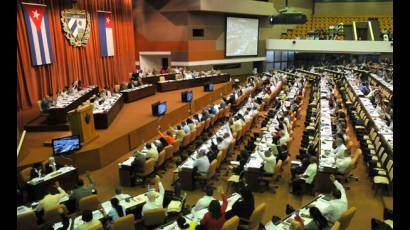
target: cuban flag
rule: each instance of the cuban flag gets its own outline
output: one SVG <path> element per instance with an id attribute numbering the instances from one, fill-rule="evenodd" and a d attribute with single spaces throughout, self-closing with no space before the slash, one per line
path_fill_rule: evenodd
<path id="1" fill-rule="evenodd" d="M 105 12 L 99 11 L 98 14 L 98 23 L 100 39 L 100 43 L 101 55 L 104 56 L 114 56 L 114 45 L 112 28 L 112 16 L 111 12 Z"/>
<path id="2" fill-rule="evenodd" d="M 36 66 L 53 63 L 52 45 L 51 44 L 49 24 L 48 13 L 45 5 L 35 4 L 22 3 L 28 35 L 30 47 L 31 58 L 33 66 Z"/>

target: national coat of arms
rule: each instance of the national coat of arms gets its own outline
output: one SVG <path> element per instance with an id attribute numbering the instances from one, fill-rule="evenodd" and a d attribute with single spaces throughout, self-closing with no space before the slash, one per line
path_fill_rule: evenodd
<path id="1" fill-rule="evenodd" d="M 72 9 L 66 9 L 61 11 L 61 20 L 63 29 L 66 37 L 74 47 L 85 47 L 89 39 L 91 22 L 90 18 L 90 14 L 83 10 L 74 8 Z"/>

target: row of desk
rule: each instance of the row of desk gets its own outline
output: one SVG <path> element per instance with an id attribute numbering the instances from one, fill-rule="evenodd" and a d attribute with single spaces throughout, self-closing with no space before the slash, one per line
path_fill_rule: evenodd
<path id="1" fill-rule="evenodd" d="M 255 143 L 256 147 L 254 151 L 250 156 L 247 163 L 244 166 L 244 172 L 245 170 L 244 176 L 249 187 L 253 191 L 259 191 L 259 177 L 262 173 L 261 168 L 264 161 L 260 156 L 260 154 L 264 154 L 265 151 L 268 150 L 273 143 L 272 135 L 272 131 L 279 128 L 279 123 L 277 118 L 277 114 L 279 114 L 279 111 L 287 112 L 291 102 L 285 101 L 281 106 L 278 112 L 276 113 L 274 117 L 269 120 L 266 126 L 262 129 L 262 133 L 261 137 L 257 139 Z M 294 98 L 299 94 L 297 87 L 298 83 L 296 82 L 301 79 L 296 79 L 294 84 L 287 96 L 286 101 Z"/>
<path id="2" fill-rule="evenodd" d="M 52 189 L 55 182 L 59 180 L 61 187 L 65 190 L 70 190 L 76 188 L 76 184 L 78 179 L 79 174 L 77 169 L 71 166 L 66 166 L 61 168 L 54 172 L 47 174 L 40 178 L 34 178 L 27 182 L 27 186 L 28 198 L 29 201 L 33 201 L 41 199 Z"/>
<path id="3" fill-rule="evenodd" d="M 75 95 L 71 96 L 61 97 L 61 96 L 57 98 L 56 105 L 50 107 L 48 111 L 47 110 L 48 116 L 48 123 L 50 124 L 54 124 L 65 123 L 67 120 L 67 113 L 72 110 L 75 109 L 84 102 L 88 100 L 91 96 L 98 93 L 99 91 L 98 86 L 89 86 L 77 92 Z"/>
<path id="4" fill-rule="evenodd" d="M 108 106 L 101 111 L 94 112 L 95 125 L 96 129 L 107 129 L 109 126 L 121 109 L 124 102 L 129 103 L 155 94 L 156 90 L 161 92 L 201 86 L 209 82 L 216 84 L 230 81 L 230 74 L 222 74 L 190 79 L 175 80 L 175 74 L 166 74 L 164 75 L 159 75 L 144 77 L 143 80 L 144 85 L 130 89 L 122 90 L 123 97 L 119 98 L 114 97 L 117 101 L 114 103 L 110 103 L 111 107 Z M 56 104 L 48 110 L 48 124 L 56 124 L 65 123 L 67 120 L 67 113 L 71 110 L 75 109 L 95 94 L 98 94 L 99 90 L 97 86 L 90 86 L 81 90 L 72 96 L 63 97 L 59 97 Z M 159 82 L 161 76 L 165 77 L 166 81 Z"/>
<path id="5" fill-rule="evenodd" d="M 369 98 L 365 97 L 361 91 L 359 90 L 358 85 L 354 83 L 354 79 L 351 74 L 347 73 L 345 77 L 347 84 L 350 89 L 346 89 L 351 92 L 352 92 L 351 97 L 352 102 L 358 101 L 365 112 L 368 118 L 372 120 L 375 126 L 377 133 L 381 136 L 382 142 L 386 143 L 388 148 L 391 153 L 393 153 L 393 130 L 386 123 L 386 121 L 380 118 L 381 114 L 374 108 Z"/>
<path id="6" fill-rule="evenodd" d="M 107 129 L 112 122 L 120 111 L 123 106 L 124 102 L 124 96 L 121 94 L 113 94 L 110 98 L 106 98 L 103 104 L 98 106 L 97 110 L 95 107 L 93 112 L 94 118 L 94 125 L 96 129 Z"/>
<path id="7" fill-rule="evenodd" d="M 314 218 L 310 217 L 309 208 L 310 206 L 314 206 L 318 208 L 319 210 L 323 210 L 329 206 L 331 204 L 329 203 L 330 199 L 326 196 L 327 195 L 321 194 L 317 196 L 312 200 L 299 209 L 299 215 L 302 217 L 305 228 L 309 228 Z M 295 218 L 296 214 L 296 209 L 295 211 L 287 215 L 283 218 L 278 223 L 274 223 L 270 221 L 265 225 L 265 229 L 268 230 L 281 230 L 290 229 L 291 221 Z"/>

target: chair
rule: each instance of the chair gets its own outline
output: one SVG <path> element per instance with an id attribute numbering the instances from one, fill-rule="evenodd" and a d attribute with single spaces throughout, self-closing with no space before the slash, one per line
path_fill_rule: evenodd
<path id="1" fill-rule="evenodd" d="M 342 214 L 338 221 L 340 222 L 340 228 L 338 229 L 345 230 L 349 226 L 352 219 L 357 209 L 356 207 L 352 207 L 350 208 L 344 212 Z"/>
<path id="2" fill-rule="evenodd" d="M 34 211 L 30 211 L 28 212 L 23 214 L 17 215 L 17 230 L 38 230 L 40 229 L 37 224 L 37 219 L 36 215 Z"/>
<path id="3" fill-rule="evenodd" d="M 190 144 L 190 133 L 188 134 L 186 134 L 183 139 L 182 142 L 181 147 L 185 148 L 187 146 Z"/>
<path id="4" fill-rule="evenodd" d="M 217 166 L 218 163 L 216 159 L 214 159 L 211 163 L 209 168 L 208 170 L 208 174 L 205 176 L 201 176 L 203 175 L 195 177 L 195 179 L 201 181 L 205 181 L 205 183 L 206 185 L 208 181 L 215 175 Z"/>
<path id="5" fill-rule="evenodd" d="M 155 166 L 156 170 L 157 169 L 163 166 L 163 165 L 165 161 L 165 157 L 166 153 L 164 149 L 159 153 L 159 156 Z"/>
<path id="6" fill-rule="evenodd" d="M 255 208 L 249 220 L 244 219 L 240 219 L 246 222 L 249 224 L 240 224 L 238 229 L 255 230 L 257 230 L 261 221 L 263 216 L 266 209 L 266 204 L 267 203 L 263 202 Z"/>
<path id="7" fill-rule="evenodd" d="M 120 91 L 121 86 L 119 85 L 114 85 L 114 92 L 119 93 Z"/>
<path id="8" fill-rule="evenodd" d="M 90 230 L 103 230 L 104 229 L 102 223 L 99 223 L 99 224 L 93 227 L 87 229 Z"/>
<path id="9" fill-rule="evenodd" d="M 80 199 L 79 202 L 79 210 L 83 211 L 86 210 L 96 210 L 100 208 L 101 207 L 100 203 L 98 199 L 98 196 L 94 194 L 87 196 Z"/>
<path id="10" fill-rule="evenodd" d="M 269 186 L 270 182 L 274 182 L 278 180 L 280 177 L 280 169 L 282 166 L 282 160 L 278 160 L 275 166 L 274 173 L 273 172 L 272 176 L 264 177 L 259 177 L 259 180 L 263 181 L 267 183 L 269 189 Z M 275 193 L 275 188 L 278 186 L 273 186 L 273 190 Z"/>
<path id="11" fill-rule="evenodd" d="M 341 223 L 338 221 L 336 221 L 334 225 L 329 229 L 331 230 L 340 230 Z"/>
<path id="12" fill-rule="evenodd" d="M 236 230 L 238 228 L 240 219 L 238 216 L 233 216 L 233 217 L 226 221 L 222 227 L 222 230 Z"/>
<path id="13" fill-rule="evenodd" d="M 22 169 L 20 172 L 20 176 L 22 180 L 22 181 L 26 183 L 26 182 L 30 181 L 30 175 L 33 168 L 34 167 L 29 167 Z"/>
<path id="14" fill-rule="evenodd" d="M 148 210 L 143 213 L 143 216 L 144 226 L 155 226 L 160 225 L 164 223 L 166 218 L 166 209 L 164 208 L 158 208 L 154 209 Z"/>
<path id="15" fill-rule="evenodd" d="M 60 204 L 58 205 L 57 205 L 53 208 L 44 212 L 44 219 L 45 223 L 49 224 L 53 224 L 62 221 L 61 217 L 61 213 L 68 214 L 68 211 L 65 205 L 64 204 Z"/>
<path id="16" fill-rule="evenodd" d="M 173 155 L 177 152 L 179 151 L 181 142 L 177 140 L 177 141 L 174 142 L 172 146 L 173 148 L 172 149 L 172 153 Z"/>
<path id="17" fill-rule="evenodd" d="M 144 171 L 141 173 L 136 173 L 135 175 L 139 177 L 144 178 L 144 179 L 151 175 L 155 170 L 155 160 L 153 159 L 148 159 L 145 163 L 144 167 Z M 144 181 L 143 185 L 143 187 L 145 183 Z"/>
<path id="18" fill-rule="evenodd" d="M 166 161 L 173 157 L 173 151 L 172 153 L 173 147 L 173 145 L 169 145 L 165 147 L 163 151 L 165 151 L 165 159 Z"/>
<path id="19" fill-rule="evenodd" d="M 134 217 L 134 215 L 132 214 L 128 214 L 128 215 L 121 217 L 120 217 L 113 223 L 112 224 L 110 230 L 135 230 Z"/>

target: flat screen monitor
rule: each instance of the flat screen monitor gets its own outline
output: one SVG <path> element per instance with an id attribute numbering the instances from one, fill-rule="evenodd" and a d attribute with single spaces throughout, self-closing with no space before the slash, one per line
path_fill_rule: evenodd
<path id="1" fill-rule="evenodd" d="M 167 105 L 166 102 L 157 102 L 153 104 L 152 105 L 152 112 L 153 116 L 161 116 L 165 114 L 167 109 Z"/>
<path id="2" fill-rule="evenodd" d="M 81 144 L 79 136 L 68 136 L 63 138 L 53 139 L 52 142 L 53 152 L 54 156 L 58 156 L 67 155 L 72 153 L 80 149 L 81 148 Z"/>
<path id="3" fill-rule="evenodd" d="M 214 90 L 214 86 L 213 83 L 208 83 L 204 85 L 204 91 L 209 92 Z"/>
<path id="4" fill-rule="evenodd" d="M 232 17 L 226 17 L 225 45 L 225 57 L 252 56 L 257 56 L 258 54 L 259 25 L 259 20 L 256 18 Z"/>
<path id="5" fill-rule="evenodd" d="M 191 102 L 193 98 L 193 94 L 192 91 L 185 91 L 181 93 L 181 96 L 182 102 Z"/>

